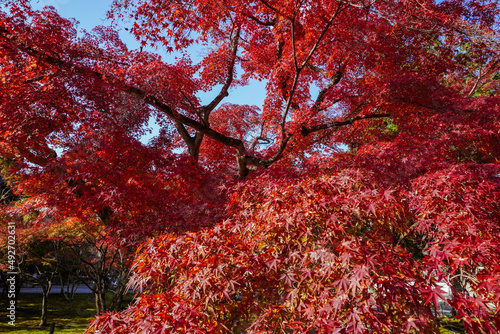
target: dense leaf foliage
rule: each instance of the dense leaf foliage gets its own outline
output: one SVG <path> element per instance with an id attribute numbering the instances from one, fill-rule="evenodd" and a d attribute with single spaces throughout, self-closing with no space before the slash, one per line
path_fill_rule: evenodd
<path id="1" fill-rule="evenodd" d="M 438 301 L 445 300 L 470 333 L 497 333 L 500 328 L 500 164 L 500 85 L 499 9 L 497 1 L 273 1 L 183 1 L 115 0 L 109 14 L 117 26 L 125 23 L 144 48 L 130 51 L 111 27 L 96 27 L 93 31 L 78 33 L 74 22 L 60 17 L 52 7 L 39 12 L 10 0 L 0 13 L 0 133 L 0 156 L 9 163 L 8 173 L 17 191 L 28 199 L 8 210 L 24 214 L 39 210 L 38 220 L 64 216 L 89 225 L 98 220 L 106 230 L 107 241 L 131 248 L 139 245 L 131 282 L 142 292 L 135 303 L 123 312 L 100 315 L 88 330 L 103 333 L 225 333 L 309 332 L 324 333 L 439 333 Z M 262 107 L 225 103 L 224 98 L 254 79 L 266 81 L 266 97 Z M 143 50 L 151 46 L 182 54 L 170 65 L 157 54 Z M 153 119 L 160 128 L 159 134 L 145 144 L 141 139 Z M 196 45 L 208 48 L 199 62 L 184 50 Z M 202 92 L 212 92 L 213 99 L 207 102 L 200 98 Z"/>

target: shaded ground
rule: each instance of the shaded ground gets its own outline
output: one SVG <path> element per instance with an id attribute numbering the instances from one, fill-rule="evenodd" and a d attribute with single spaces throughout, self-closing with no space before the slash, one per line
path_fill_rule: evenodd
<path id="1" fill-rule="evenodd" d="M 93 298 L 92 294 L 76 294 L 73 300 L 69 302 L 64 299 L 63 295 L 59 294 L 51 294 L 49 298 L 48 307 L 48 322 L 56 322 L 55 333 L 63 333 L 82 334 L 95 315 L 95 310 Z M 21 334 L 47 334 L 50 327 L 38 328 L 41 305 L 41 294 L 20 293 L 16 313 L 15 327 L 9 325 L 6 310 L 7 304 L 7 300 L 0 301 L 0 333 Z M 126 295 L 123 307 L 132 300 L 132 295 Z"/>
<path id="2" fill-rule="evenodd" d="M 34 293 L 34 294 L 43 292 L 42 288 L 38 285 L 26 285 L 21 288 L 21 294 L 30 294 Z M 75 290 L 75 294 L 89 294 L 93 292 L 86 286 L 84 285 L 79 285 Z M 60 293 L 61 289 L 61 285 L 53 285 L 51 290 L 51 294 L 56 294 Z"/>
<path id="3" fill-rule="evenodd" d="M 49 298 L 49 305 L 48 322 L 56 322 L 55 334 L 61 333 L 72 334 L 82 334 L 95 315 L 95 311 L 93 298 L 91 294 L 82 294 L 75 294 L 74 300 L 70 302 L 66 301 L 61 294 L 51 294 Z M 39 321 L 41 300 L 41 294 L 35 293 L 21 293 L 16 311 L 16 327 L 8 325 L 8 319 L 6 316 L 7 299 L 0 302 L 0 333 L 19 334 L 46 334 L 50 331 L 48 327 L 38 328 Z M 448 319 L 442 323 L 441 333 L 445 334 L 458 333 L 463 333 L 462 327 L 458 321 Z M 132 300 L 133 294 L 127 294 L 123 306 L 125 306 Z"/>

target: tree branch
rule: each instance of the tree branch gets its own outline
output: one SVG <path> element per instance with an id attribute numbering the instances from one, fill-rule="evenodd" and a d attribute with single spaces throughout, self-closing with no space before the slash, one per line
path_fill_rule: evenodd
<path id="1" fill-rule="evenodd" d="M 275 12 L 278 12 L 278 10 L 274 7 L 269 4 L 266 0 L 260 0 L 260 2 L 264 4 L 264 5 L 270 9 Z"/>
<path id="2" fill-rule="evenodd" d="M 193 146 L 194 148 L 194 138 L 189 134 L 187 130 L 182 123 L 178 121 L 174 121 L 174 124 L 178 132 L 181 136 L 184 141 L 190 150 Z"/>
<path id="3" fill-rule="evenodd" d="M 312 48 L 310 49 L 308 54 L 300 66 L 298 64 L 295 36 L 295 20 L 291 19 L 291 32 L 293 59 L 295 69 L 295 73 L 291 89 L 288 95 L 287 101 L 280 125 L 282 134 L 282 140 L 279 148 L 276 154 L 272 158 L 265 160 L 259 160 L 259 164 L 265 161 L 265 165 L 271 164 L 280 158 L 282 153 L 283 153 L 288 142 L 291 138 L 291 136 L 286 134 L 286 119 L 290 109 L 293 104 L 293 96 L 297 87 L 301 71 L 312 57 L 318 46 L 336 17 L 348 6 L 343 8 L 339 3 L 338 9 L 332 15 L 316 40 Z M 248 159 L 253 164 L 254 160 L 249 158 Z M 340 81 L 340 75 L 338 79 Z"/>
<path id="4" fill-rule="evenodd" d="M 339 83 L 342 77 L 342 73 L 339 69 L 330 79 L 330 81 L 328 85 L 320 91 L 316 100 L 313 106 L 312 105 L 312 109 L 318 111 L 320 110 L 320 106 L 324 101 L 326 94 L 331 88 Z"/>
<path id="5" fill-rule="evenodd" d="M 288 143 L 292 137 L 291 135 L 287 135 L 280 145 L 279 149 L 278 150 L 275 154 L 275 155 L 270 158 L 266 159 L 259 158 L 252 156 L 247 155 L 243 157 L 244 161 L 248 164 L 256 166 L 269 166 L 275 162 L 280 159 Z"/>
<path id="6" fill-rule="evenodd" d="M 225 145 L 241 150 L 243 146 L 243 142 L 238 139 L 226 136 L 195 120 L 181 114 L 174 110 L 169 106 L 161 102 L 155 97 L 146 93 L 138 88 L 131 86 L 123 86 L 122 91 L 136 97 L 144 100 L 148 104 L 158 109 L 171 118 L 174 122 L 176 121 L 188 126 Z"/>
<path id="7" fill-rule="evenodd" d="M 304 60 L 300 68 L 301 69 L 306 66 L 308 62 L 313 55 L 314 53 L 317 49 L 321 41 L 336 17 L 344 10 L 349 7 L 346 7 L 342 8 L 339 2 L 339 5 L 337 9 L 325 26 L 317 39 L 315 43 Z"/>
<path id="8" fill-rule="evenodd" d="M 262 21 L 254 16 L 249 14 L 246 15 L 246 16 L 260 25 L 265 26 L 273 26 L 278 22 L 277 17 L 275 17 L 272 21 L 266 22 Z"/>
<path id="9" fill-rule="evenodd" d="M 204 135 L 225 145 L 236 148 L 239 154 L 243 155 L 246 150 L 242 141 L 238 139 L 227 136 L 210 128 L 209 126 L 183 115 L 161 101 L 156 97 L 147 93 L 139 88 L 125 83 L 121 80 L 110 75 L 106 75 L 95 70 L 63 60 L 57 57 L 39 51 L 29 45 L 19 44 L 8 38 L 8 31 L 0 27 L 0 37 L 7 41 L 16 48 L 22 52 L 55 67 L 66 69 L 75 74 L 80 74 L 107 84 L 112 84 L 119 90 L 125 93 L 140 99 L 167 115 L 176 124 L 184 125 L 178 126 L 178 130 L 180 129 L 181 137 L 183 133 L 187 140 L 186 145 L 188 145 L 195 139 L 188 139 L 184 126 L 188 126 Z M 207 106 L 205 107 L 207 111 L 211 111 L 227 94 L 227 90 L 232 82 L 232 75 L 234 68 L 235 57 L 233 57 L 229 67 L 228 77 L 225 84 L 218 97 Z M 239 28 L 232 42 L 233 55 L 236 55 L 237 42 L 239 38 Z"/>
<path id="10" fill-rule="evenodd" d="M 357 116 L 353 118 L 347 120 L 341 121 L 334 121 L 318 125 L 307 127 L 304 125 L 301 126 L 301 133 L 304 137 L 311 133 L 335 127 L 339 127 L 348 125 L 352 124 L 357 121 L 365 119 L 380 118 L 387 118 L 392 116 L 389 114 L 386 113 L 382 114 L 372 114 L 361 116 Z"/>
<path id="11" fill-rule="evenodd" d="M 207 105 L 200 108 L 201 113 L 203 116 L 203 121 L 208 124 L 208 119 L 210 114 L 215 108 L 224 98 L 228 96 L 228 90 L 230 87 L 233 80 L 234 68 L 236 58 L 238 43 L 240 36 L 240 28 L 238 27 L 233 38 L 231 40 L 231 48 L 232 54 L 231 59 L 228 66 L 228 71 L 226 81 L 220 91 L 218 95 Z"/>

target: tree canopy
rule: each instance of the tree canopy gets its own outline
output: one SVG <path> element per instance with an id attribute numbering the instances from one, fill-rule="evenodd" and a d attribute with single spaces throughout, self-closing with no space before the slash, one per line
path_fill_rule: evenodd
<path id="1" fill-rule="evenodd" d="M 76 21 L 60 17 L 53 7 L 38 11 L 16 1 L 6 1 L 0 12 L 0 156 L 11 185 L 25 200 L 7 209 L 14 215 L 37 211 L 36 223 L 69 218 L 91 223 L 98 219 L 106 228 L 106 239 L 128 248 L 139 247 L 131 281 L 144 292 L 126 311 L 99 316 L 88 330 L 104 333 L 289 332 L 306 333 L 439 332 L 438 299 L 446 300 L 470 333 L 496 333 L 500 328 L 500 96 L 499 1 L 465 0 L 352 0 L 255 0 L 135 1 L 115 0 L 108 14 L 115 24 L 78 33 Z M 252 79 L 266 82 L 266 96 L 263 106 L 238 105 L 224 100 Z M 144 47 L 129 50 L 116 31 L 121 26 L 130 31 Z M 152 119 L 160 126 L 159 134 L 146 143 L 140 141 Z M 200 61 L 185 49 L 196 44 L 206 49 Z M 181 54 L 172 64 L 163 61 L 160 50 Z M 202 102 L 201 93 L 210 91 L 214 99 Z M 451 295 L 444 295 L 441 282 L 451 287 Z"/>

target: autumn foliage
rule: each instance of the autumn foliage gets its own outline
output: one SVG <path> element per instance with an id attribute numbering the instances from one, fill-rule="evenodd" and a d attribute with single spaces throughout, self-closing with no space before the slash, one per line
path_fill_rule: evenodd
<path id="1" fill-rule="evenodd" d="M 39 220 L 49 217 L 70 217 L 83 223 L 101 220 L 110 242 L 138 248 L 131 284 L 142 292 L 128 310 L 98 316 L 88 332 L 113 333 L 383 333 L 439 333 L 438 301 L 446 301 L 469 333 L 498 333 L 500 326 L 500 96 L 499 14 L 498 1 L 361 1 L 212 1 L 135 1 L 115 0 L 109 14 L 115 25 L 78 33 L 75 22 L 60 17 L 52 7 L 39 12 L 10 0 L 0 13 L 0 156 L 9 163 L 8 172 L 17 191 L 27 199 L 13 209 L 22 212 L 40 209 Z M 225 102 L 225 98 L 252 80 L 266 81 L 266 96 L 262 108 Z M 144 47 L 130 51 L 114 29 L 124 25 Z M 145 144 L 141 139 L 152 119 L 160 127 L 159 134 Z M 181 54 L 174 63 L 165 63 L 150 47 Z M 199 62 L 185 50 L 196 45 L 208 48 Z M 212 100 L 202 101 L 199 94 L 212 91 Z"/>

